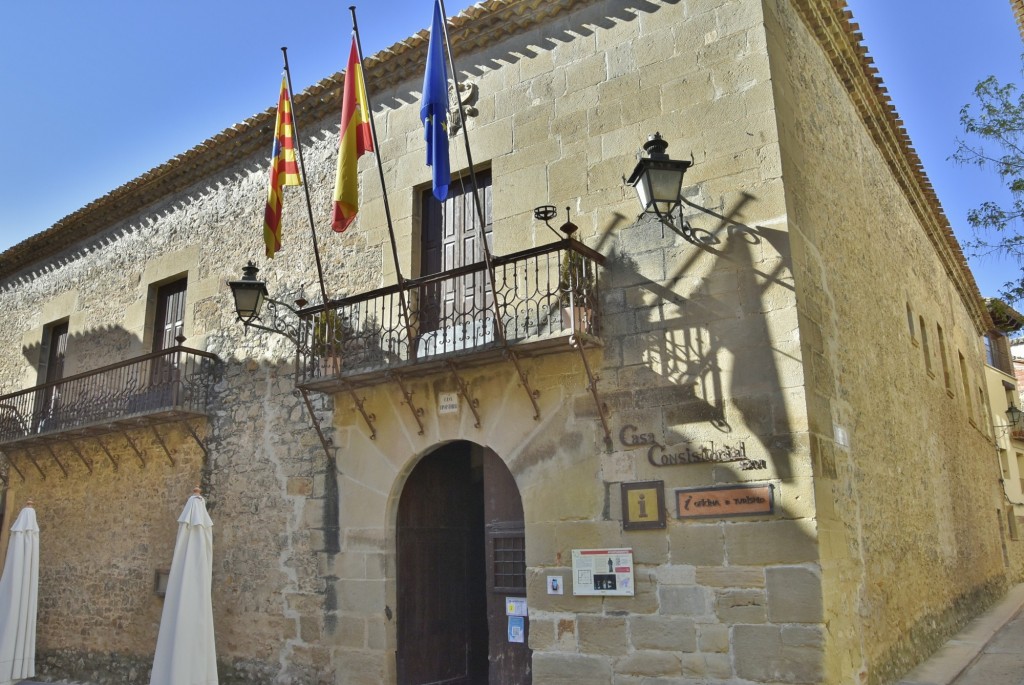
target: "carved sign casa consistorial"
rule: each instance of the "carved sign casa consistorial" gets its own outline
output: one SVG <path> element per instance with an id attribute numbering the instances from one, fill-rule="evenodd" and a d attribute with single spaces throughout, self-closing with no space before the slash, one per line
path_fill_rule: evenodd
<path id="1" fill-rule="evenodd" d="M 627 447 L 648 446 L 647 459 L 652 466 L 658 467 L 689 464 L 742 462 L 746 465 L 752 465 L 752 469 L 743 468 L 747 470 L 754 470 L 766 467 L 763 460 L 753 460 L 748 458 L 745 445 L 742 441 L 731 445 L 726 443 L 718 444 L 713 441 L 701 444 L 686 442 L 669 446 L 662 445 L 655 440 L 653 433 L 639 433 L 634 425 L 624 425 L 620 431 L 619 438 L 622 445 Z"/>

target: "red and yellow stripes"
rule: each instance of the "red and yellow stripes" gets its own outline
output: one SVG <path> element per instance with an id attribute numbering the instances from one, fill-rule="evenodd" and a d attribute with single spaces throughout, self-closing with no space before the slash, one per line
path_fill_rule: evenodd
<path id="1" fill-rule="evenodd" d="M 345 231 L 354 220 L 358 210 L 359 200 L 357 159 L 365 153 L 374 149 L 369 117 L 371 116 L 355 39 L 354 36 L 345 75 L 340 129 L 339 152 L 331 223 L 333 230 L 339 233 Z"/>
<path id="2" fill-rule="evenodd" d="M 282 187 L 288 185 L 302 185 L 296 158 L 296 149 L 291 102 L 285 77 L 283 75 L 277 113 L 270 169 L 270 181 L 264 218 L 264 238 L 266 246 L 266 256 L 272 259 L 281 246 Z"/>

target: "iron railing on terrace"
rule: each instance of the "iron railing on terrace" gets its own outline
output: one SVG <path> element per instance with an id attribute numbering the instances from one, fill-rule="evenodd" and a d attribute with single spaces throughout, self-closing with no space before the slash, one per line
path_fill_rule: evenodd
<path id="1" fill-rule="evenodd" d="M 598 333 L 598 265 L 605 263 L 602 255 L 576 240 L 564 239 L 556 243 L 492 258 L 495 286 L 490 287 L 486 264 L 482 262 L 389 286 L 301 311 L 297 366 L 298 386 L 310 389 L 328 389 L 343 381 L 354 386 L 368 383 L 391 371 L 428 371 L 453 360 L 460 363 L 485 361 L 501 354 L 506 344 L 526 353 L 568 350 L 571 337 L 580 342 L 596 342 Z"/>
<path id="2" fill-rule="evenodd" d="M 94 433 L 126 427 L 206 415 L 220 367 L 219 358 L 208 352 L 177 346 L 163 351 L 138 357 L 13 393 L 0 396 L 0 445 L 30 442 L 69 433 Z"/>

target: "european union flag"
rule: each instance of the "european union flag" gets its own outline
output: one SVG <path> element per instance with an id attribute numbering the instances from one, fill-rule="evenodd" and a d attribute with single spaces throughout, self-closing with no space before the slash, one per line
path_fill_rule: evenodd
<path id="1" fill-rule="evenodd" d="M 451 176 L 450 172 L 447 121 L 448 105 L 447 68 L 444 55 L 443 34 L 443 16 L 439 0 L 435 0 L 432 25 L 430 33 L 421 105 L 421 119 L 425 128 L 426 152 L 426 164 L 432 167 L 433 194 L 440 202 L 446 199 Z"/>

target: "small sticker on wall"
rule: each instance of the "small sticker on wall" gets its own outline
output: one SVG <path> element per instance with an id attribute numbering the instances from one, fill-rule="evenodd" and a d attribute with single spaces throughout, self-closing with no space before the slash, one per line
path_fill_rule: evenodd
<path id="1" fill-rule="evenodd" d="M 508 642 L 513 643 L 525 643 L 525 621 L 524 617 L 518 616 L 508 616 Z"/>
<path id="2" fill-rule="evenodd" d="M 561 576 L 547 576 L 547 594 L 552 595 L 560 595 L 564 594 L 564 585 Z"/>
<path id="3" fill-rule="evenodd" d="M 527 600 L 526 598 L 513 597 L 507 597 L 505 602 L 506 606 L 506 614 L 509 616 L 527 616 L 528 611 Z"/>

